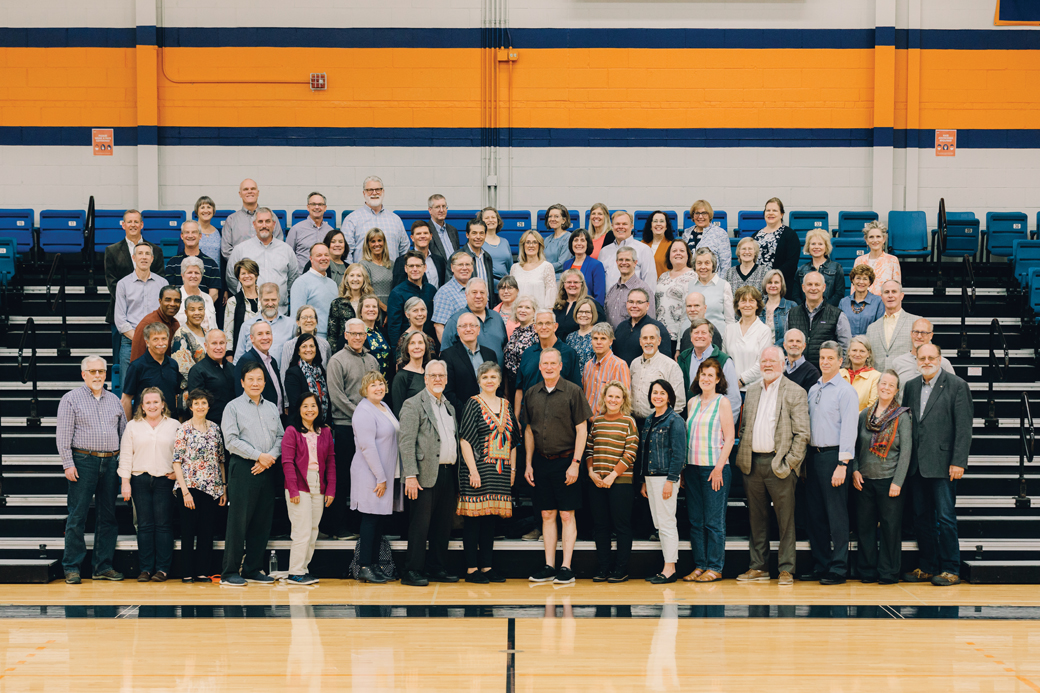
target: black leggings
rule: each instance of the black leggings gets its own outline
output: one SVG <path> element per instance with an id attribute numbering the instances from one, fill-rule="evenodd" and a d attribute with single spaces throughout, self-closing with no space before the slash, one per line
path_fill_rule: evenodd
<path id="1" fill-rule="evenodd" d="M 464 554 L 467 568 L 492 568 L 492 562 L 494 538 L 497 515 L 487 515 L 476 517 L 465 516 L 464 520 L 463 537 Z"/>
<path id="2" fill-rule="evenodd" d="M 361 513 L 361 519 L 358 557 L 359 565 L 364 568 L 377 563 L 379 550 L 382 542 L 382 525 L 384 516 Z"/>
<path id="3" fill-rule="evenodd" d="M 190 491 L 195 507 L 194 511 L 183 505 L 183 496 L 179 496 L 181 529 L 181 559 L 183 577 L 207 576 L 213 574 L 212 555 L 214 524 L 219 501 L 199 489 L 191 488 Z"/>

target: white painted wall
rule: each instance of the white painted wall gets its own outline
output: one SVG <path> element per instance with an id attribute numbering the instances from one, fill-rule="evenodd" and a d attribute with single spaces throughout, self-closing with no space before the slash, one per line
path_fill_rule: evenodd
<path id="1" fill-rule="evenodd" d="M 111 157 L 94 157 L 89 141 L 78 147 L 66 146 L 34 147 L 0 146 L 0 207 L 8 208 L 59 209 L 85 209 L 90 195 L 95 195 L 98 206 L 120 208 L 137 206 L 137 147 L 121 147 L 117 144 Z"/>

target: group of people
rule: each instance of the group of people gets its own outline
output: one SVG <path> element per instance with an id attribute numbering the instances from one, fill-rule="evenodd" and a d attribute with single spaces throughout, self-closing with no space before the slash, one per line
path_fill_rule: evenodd
<path id="1" fill-rule="evenodd" d="M 206 228 L 216 205 L 204 197 L 182 230 L 183 252 L 165 266 L 180 269 L 179 287 L 161 278 L 161 251 L 140 239 L 140 214 L 124 216 L 127 238 L 106 251 L 106 274 L 131 257 L 134 266 L 113 283 L 113 349 L 120 362 L 121 400 L 105 390 L 106 362 L 100 355 L 83 359 L 84 386 L 65 395 L 60 406 L 57 442 L 70 483 L 65 568 L 67 582 L 79 582 L 86 510 L 95 494 L 98 507 L 93 576 L 121 580 L 113 567 L 115 478 L 137 511 L 142 580 L 164 581 L 172 570 L 172 500 L 180 507 L 184 581 L 209 579 L 215 509 L 229 505 L 221 584 L 270 583 L 261 566 L 279 494 L 285 498 L 292 540 L 288 581 L 313 585 L 309 565 L 319 533 L 358 540 L 351 572 L 357 579 L 378 584 L 398 578 L 384 536 L 406 504 L 408 548 L 401 583 L 456 582 L 445 557 L 455 515 L 462 517 L 467 582 L 504 581 L 492 564 L 496 519 L 512 517 L 517 496 L 529 494 L 542 522 L 524 538 L 544 540 L 545 564 L 530 580 L 570 583 L 578 512 L 586 508 L 596 542 L 596 581 L 625 582 L 637 516 L 647 509 L 662 546 L 663 566 L 650 582 L 675 582 L 679 547 L 677 500 L 684 487 L 695 570 L 682 579 L 706 583 L 723 579 L 727 502 L 735 463 L 743 477 L 751 520 L 751 567 L 738 581 L 768 580 L 770 501 L 780 526 L 779 581 L 793 582 L 795 496 L 806 505 L 814 566 L 800 577 L 838 585 L 848 577 L 849 485 L 857 492 L 858 574 L 864 582 L 899 580 L 904 489 L 912 490 L 920 566 L 902 578 L 948 586 L 960 580 L 954 489 L 966 466 L 971 436 L 971 394 L 932 342 L 932 323 L 904 311 L 898 260 L 885 252 L 886 229 L 875 221 L 864 230 L 871 252 L 856 261 L 847 296 L 844 269 L 829 259 L 830 234 L 812 230 L 803 243 L 783 221 L 783 204 L 774 197 L 764 206 L 765 228 L 737 245 L 738 264 L 730 266 L 730 242 L 704 199 L 690 207 L 694 225 L 677 235 L 663 211 L 649 215 L 640 241 L 633 238 L 633 216 L 596 204 L 588 228 L 571 231 L 569 210 L 557 204 L 547 210 L 548 235 L 523 233 L 515 263 L 493 207 L 468 222 L 463 244 L 440 194 L 429 198 L 430 218 L 405 231 L 400 219 L 383 207 L 383 182 L 371 176 L 362 184 L 366 204 L 335 230 L 324 221 L 325 197 L 308 196 L 309 217 L 282 235 L 275 215 L 257 204 L 258 187 L 249 179 L 239 187 L 244 206 L 217 231 Z"/>

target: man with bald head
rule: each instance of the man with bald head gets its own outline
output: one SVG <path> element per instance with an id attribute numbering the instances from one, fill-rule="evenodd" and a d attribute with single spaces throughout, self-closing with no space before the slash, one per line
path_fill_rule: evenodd
<path id="1" fill-rule="evenodd" d="M 457 319 L 458 340 L 453 344 L 442 350 L 441 357 L 446 364 L 448 378 L 444 393 L 456 412 L 462 412 L 468 399 L 478 394 L 480 390 L 477 378 L 477 371 L 482 364 L 487 361 L 497 362 L 497 356 L 493 350 L 480 343 L 481 322 L 477 316 L 465 311 Z"/>
<path id="2" fill-rule="evenodd" d="M 805 390 L 784 376 L 784 354 L 779 347 L 769 346 L 759 356 L 762 379 L 748 386 L 738 433 L 740 442 L 735 462 L 743 474 L 750 519 L 750 569 L 736 579 L 745 582 L 767 582 L 771 579 L 768 570 L 770 548 L 769 537 L 769 508 L 771 500 L 776 513 L 780 533 L 779 554 L 779 585 L 792 585 L 795 566 L 795 494 L 797 479 L 810 440 L 808 402 Z"/>
<path id="3" fill-rule="evenodd" d="M 238 193 L 243 205 L 241 209 L 228 216 L 221 229 L 221 253 L 224 259 L 229 259 L 233 251 L 239 244 L 255 236 L 254 222 L 258 209 L 259 188 L 255 180 L 246 179 L 241 182 Z M 274 237 L 281 241 L 283 237 L 283 232 L 279 220 L 275 217 L 273 221 L 272 230 Z"/>
<path id="4" fill-rule="evenodd" d="M 930 344 L 934 333 L 933 324 L 927 318 L 918 318 L 912 325 L 910 334 L 911 342 L 910 351 L 896 356 L 889 361 L 887 368 L 895 371 L 899 377 L 900 385 L 900 399 L 907 382 L 920 374 L 917 362 L 917 355 L 919 348 L 925 344 Z M 946 357 L 942 357 L 940 367 L 949 374 L 954 375 L 955 373 L 951 363 Z"/>
<path id="5" fill-rule="evenodd" d="M 890 360 L 910 351 L 912 342 L 911 337 L 912 325 L 920 317 L 906 312 L 901 308 L 904 295 L 901 284 L 893 280 L 883 282 L 881 296 L 885 309 L 883 317 L 868 326 L 866 334 L 872 348 L 874 360 L 874 368 L 882 374 L 889 366 Z"/>
<path id="6" fill-rule="evenodd" d="M 800 386 L 807 392 L 822 376 L 815 364 L 809 363 L 803 355 L 806 347 L 805 335 L 799 329 L 790 329 L 785 334 L 783 346 L 786 354 L 785 376 Z"/>
<path id="7" fill-rule="evenodd" d="M 695 291 L 690 293 L 686 296 L 685 303 L 687 317 L 691 322 L 696 319 L 705 319 L 706 312 L 707 308 L 703 294 Z M 677 353 L 681 353 L 693 345 L 691 340 L 690 333 L 691 328 L 687 328 L 683 332 L 680 339 L 680 346 Z M 718 330 L 714 330 L 712 338 L 712 344 L 721 350 L 723 345 L 722 331 Z"/>
<path id="8" fill-rule="evenodd" d="M 848 319 L 841 310 L 823 300 L 825 280 L 822 274 L 816 271 L 807 273 L 803 278 L 802 289 L 805 299 L 804 303 L 794 306 L 787 315 L 789 328 L 798 329 L 806 338 L 805 357 L 810 364 L 818 366 L 819 349 L 825 341 L 837 341 L 846 351 L 850 343 L 852 335 Z"/>
<path id="9" fill-rule="evenodd" d="M 206 418 L 219 425 L 226 404 L 235 397 L 235 379 L 233 366 L 226 360 L 227 340 L 223 330 L 213 329 L 206 334 L 205 343 L 206 355 L 189 370 L 187 392 L 200 388 L 210 393 L 209 411 Z"/>

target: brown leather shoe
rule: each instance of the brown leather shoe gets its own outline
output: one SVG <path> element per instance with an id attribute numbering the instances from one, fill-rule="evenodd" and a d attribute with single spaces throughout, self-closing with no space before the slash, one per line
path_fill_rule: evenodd
<path id="1" fill-rule="evenodd" d="M 154 582 L 165 582 L 168 578 L 167 572 L 162 571 L 158 571 L 153 575 L 151 576 L 150 580 Z"/>
<path id="2" fill-rule="evenodd" d="M 706 570 L 699 576 L 693 581 L 698 582 L 713 582 L 722 580 L 722 575 L 712 570 Z"/>
<path id="3" fill-rule="evenodd" d="M 791 573 L 787 571 L 782 571 L 779 576 L 778 584 L 782 586 L 787 585 L 793 585 L 794 581 L 793 577 Z"/>
<path id="4" fill-rule="evenodd" d="M 938 586 L 951 586 L 960 584 L 961 581 L 958 575 L 948 572 L 942 572 L 941 574 L 934 576 L 931 580 L 931 584 Z"/>
<path id="5" fill-rule="evenodd" d="M 139 582 L 149 582 L 151 579 L 151 572 L 143 571 L 138 575 L 137 580 Z"/>
<path id="6" fill-rule="evenodd" d="M 682 578 L 683 581 L 690 582 L 694 582 L 704 571 L 703 569 L 697 568 L 693 572 Z"/>
<path id="7" fill-rule="evenodd" d="M 770 575 L 768 571 L 764 571 L 751 569 L 735 578 L 739 582 L 770 582 Z"/>
<path id="8" fill-rule="evenodd" d="M 911 572 L 904 574 L 903 579 L 907 582 L 931 582 L 933 575 L 925 572 L 918 568 Z"/>

